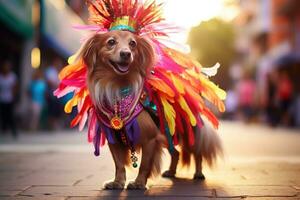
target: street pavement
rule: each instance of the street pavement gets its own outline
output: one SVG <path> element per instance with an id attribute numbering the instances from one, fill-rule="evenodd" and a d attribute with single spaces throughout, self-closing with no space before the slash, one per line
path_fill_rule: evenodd
<path id="1" fill-rule="evenodd" d="M 300 131 L 281 128 L 273 129 L 262 125 L 252 124 L 248 125 L 238 122 L 223 121 L 220 127 L 219 133 L 224 143 L 225 155 L 224 159 L 220 160 L 214 169 L 204 168 L 206 181 L 192 181 L 193 168 L 179 168 L 176 180 L 159 177 L 148 182 L 148 191 L 113 191 L 103 190 L 103 184 L 114 177 L 114 166 L 111 156 L 107 147 L 102 148 L 100 157 L 93 156 L 93 146 L 87 143 L 86 132 L 67 131 L 32 133 L 23 133 L 16 142 L 10 135 L 0 135 L 0 200 L 72 200 L 105 199 L 164 199 L 168 200 L 177 199 L 234 199 L 283 200 L 300 199 Z M 137 169 L 127 169 L 128 181 L 133 180 L 137 173 Z M 166 151 L 164 157 L 163 169 L 167 169 L 170 158 Z"/>

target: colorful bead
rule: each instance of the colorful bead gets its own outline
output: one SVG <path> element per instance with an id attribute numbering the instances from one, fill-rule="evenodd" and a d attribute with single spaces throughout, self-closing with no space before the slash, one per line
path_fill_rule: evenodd
<path id="1" fill-rule="evenodd" d="M 135 169 L 138 165 L 137 166 L 138 157 L 134 154 L 136 154 L 134 147 L 132 145 L 131 150 L 131 160 L 133 164 L 132 165 Z"/>
<path id="2" fill-rule="evenodd" d="M 138 164 L 137 166 L 137 163 L 133 163 L 132 166 L 135 168 L 137 168 Z"/>

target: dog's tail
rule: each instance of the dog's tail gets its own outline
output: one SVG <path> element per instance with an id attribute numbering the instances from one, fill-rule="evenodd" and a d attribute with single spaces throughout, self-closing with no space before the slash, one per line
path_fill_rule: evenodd
<path id="1" fill-rule="evenodd" d="M 193 147 L 190 147 L 188 141 L 188 134 L 183 134 L 182 142 L 181 157 L 181 162 L 183 166 L 189 166 L 191 161 L 191 157 L 192 155 L 197 156 L 202 156 L 202 159 L 206 162 L 209 167 L 213 167 L 218 157 L 223 157 L 223 150 L 222 143 L 219 136 L 217 132 L 206 119 L 203 118 L 203 127 L 199 128 L 200 127 L 196 127 L 194 131 L 195 133 L 195 142 Z"/>
<path id="2" fill-rule="evenodd" d="M 196 156 L 201 156 L 205 160 L 209 167 L 213 167 L 218 157 L 218 156 L 222 158 L 224 154 L 223 153 L 223 148 L 221 140 L 219 135 L 217 132 L 207 120 L 203 118 L 203 126 L 201 129 L 197 129 L 196 132 L 196 141 L 199 142 L 197 145 L 195 141 L 196 153 L 195 157 Z"/>

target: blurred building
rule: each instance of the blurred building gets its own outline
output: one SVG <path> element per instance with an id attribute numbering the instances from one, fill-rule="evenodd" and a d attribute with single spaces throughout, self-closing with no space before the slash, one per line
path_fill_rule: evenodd
<path id="1" fill-rule="evenodd" d="M 295 100 L 300 93 L 299 83 L 300 67 L 300 0 L 239 0 L 240 14 L 235 20 L 234 23 L 236 27 L 238 37 L 236 41 L 236 48 L 240 57 L 237 59 L 239 64 L 234 66 L 240 66 L 240 71 L 250 71 L 257 83 L 258 99 L 258 104 L 263 104 L 268 94 L 267 86 L 268 76 L 275 71 L 286 71 L 293 84 L 293 97 Z"/>
<path id="2" fill-rule="evenodd" d="M 80 11 L 76 12 L 63 0 L 0 0 L 0 23 L 1 27 L 0 32 L 1 39 L 0 42 L 0 61 L 11 60 L 14 66 L 14 70 L 18 76 L 20 88 L 19 97 L 19 107 L 18 111 L 20 115 L 26 116 L 26 112 L 28 107 L 27 90 L 32 74 L 33 68 L 44 68 L 52 64 L 53 60 L 57 58 L 61 59 L 65 63 L 70 55 L 74 54 L 80 47 L 80 41 L 84 33 L 73 28 L 73 25 L 77 25 L 84 24 L 83 20 L 78 15 Z"/>
<path id="3" fill-rule="evenodd" d="M 236 43 L 237 50 L 243 55 L 247 55 L 249 64 L 252 68 L 254 64 L 262 55 L 268 54 L 272 59 L 276 60 L 292 52 L 295 53 L 300 53 L 300 1 L 296 0 L 239 0 L 240 10 L 240 14 L 235 21 L 236 28 L 239 34 Z"/>
<path id="4" fill-rule="evenodd" d="M 291 49 L 295 52 L 295 51 L 300 52 L 300 1 L 296 0 L 273 0 L 272 13 L 272 21 L 273 27 L 271 31 L 270 38 L 270 45 L 272 48 L 277 46 L 285 42 L 289 44 Z"/>

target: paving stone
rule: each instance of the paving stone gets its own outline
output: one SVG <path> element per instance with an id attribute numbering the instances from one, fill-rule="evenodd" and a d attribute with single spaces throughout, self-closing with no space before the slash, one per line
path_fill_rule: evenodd
<path id="1" fill-rule="evenodd" d="M 91 171 L 96 173 L 100 173 L 103 171 L 114 169 L 114 164 L 110 152 L 106 151 L 105 152 L 101 151 L 101 156 L 99 157 L 95 157 L 92 152 L 92 149 L 90 153 L 77 153 L 75 157 L 74 154 L 70 153 L 66 153 L 60 154 L 55 155 L 55 161 L 54 161 L 50 163 L 46 166 L 46 169 L 53 170 L 76 170 Z M 103 162 L 103 157 L 105 158 L 105 162 Z M 88 163 L 88 165 L 84 164 L 82 163 Z"/>
<path id="2" fill-rule="evenodd" d="M 9 185 L 17 184 L 18 185 L 26 185 L 24 184 L 33 185 L 73 185 L 75 182 L 84 178 L 88 175 L 87 172 L 83 171 L 77 172 L 79 171 L 54 171 L 46 170 L 48 171 L 43 170 L 18 179 L 16 180 L 7 180 L 6 184 Z"/>
<path id="3" fill-rule="evenodd" d="M 6 190 L 0 190 L 0 196 L 14 196 L 21 192 L 22 191 L 18 191 Z"/>
<path id="4" fill-rule="evenodd" d="M 18 194 L 28 188 L 30 187 L 28 186 L 11 186 L 5 185 L 7 186 L 1 186 L 0 184 L 0 196 L 14 196 Z"/>
<path id="5" fill-rule="evenodd" d="M 212 197 L 213 195 L 213 190 L 199 187 L 190 187 L 182 185 L 182 187 L 160 187 L 154 186 L 145 192 L 145 195 L 152 196 L 163 196 L 182 197 Z"/>
<path id="6" fill-rule="evenodd" d="M 285 170 L 280 169 L 283 167 L 277 167 L 282 163 L 272 163 L 256 162 L 254 163 L 243 164 L 238 164 L 227 166 L 226 165 L 223 169 L 219 169 L 211 171 L 204 171 L 207 178 L 206 181 L 208 183 L 219 183 L 229 185 L 288 185 L 296 185 L 295 182 L 300 179 L 300 174 L 296 167 L 295 164 L 289 164 L 283 165 Z M 291 166 L 291 170 L 287 169 Z"/>
<path id="7" fill-rule="evenodd" d="M 100 200 L 104 198 L 98 197 L 67 197 L 66 200 Z M 113 197 L 110 199 L 119 199 L 114 197 Z"/>
<path id="8" fill-rule="evenodd" d="M 0 197 L 0 200 L 64 200 L 67 198 L 63 197 L 55 197 L 39 196 L 32 197 L 30 196 L 16 196 L 12 197 Z"/>
<path id="9" fill-rule="evenodd" d="M 9 153 L 3 154 L 5 153 L 0 153 L 0 158 L 1 156 L 0 163 L 0 171 L 7 170 L 17 171 L 22 170 L 27 170 L 32 171 L 41 169 L 45 166 L 47 166 L 48 162 L 51 162 L 51 160 L 47 159 L 47 154 L 41 153 Z"/>
<path id="10" fill-rule="evenodd" d="M 35 200 L 90 199 L 164 199 L 168 200 L 177 199 L 223 199 L 242 199 L 243 195 L 248 195 L 246 199 L 268 200 L 273 199 L 278 200 L 282 199 L 293 200 L 299 198 L 300 184 L 300 146 L 294 146 L 300 138 L 300 134 L 282 134 L 272 129 L 261 129 L 257 127 L 247 129 L 247 133 L 242 132 L 247 128 L 243 125 L 239 124 L 228 125 L 225 121 L 220 130 L 226 148 L 230 147 L 229 158 L 227 162 L 221 162 L 217 168 L 210 170 L 205 166 L 204 171 L 207 180 L 200 182 L 196 182 L 192 180 L 194 168 L 184 169 L 178 168 L 177 179 L 169 179 L 161 178 L 148 181 L 149 191 L 102 191 L 104 182 L 113 178 L 115 172 L 113 161 L 107 146 L 101 150 L 101 157 L 93 157 L 93 146 L 86 143 L 85 135 L 75 136 L 47 135 L 43 135 L 41 140 L 34 136 L 26 140 L 24 144 L 20 141 L 15 143 L 15 148 L 21 143 L 28 150 L 33 147 L 35 153 L 21 151 L 12 153 L 0 151 L 0 195 L 0 200 L 24 200 Z M 127 170 L 127 181 L 132 180 L 136 177 L 138 170 Z M 52 144 L 57 146 L 60 150 L 53 149 L 49 152 L 44 150 L 41 145 L 48 145 L 48 141 Z M 163 169 L 167 169 L 170 159 L 167 152 L 163 159 Z M 292 162 L 282 161 L 279 157 L 286 159 L 286 156 L 293 156 L 297 159 L 291 159 Z M 36 141 L 42 151 L 36 151 L 36 146 L 31 141 Z M 87 144 L 91 151 L 81 151 L 78 147 L 86 148 Z M 292 148 L 285 148 L 289 141 L 293 142 Z M 262 159 L 261 156 L 271 156 L 271 161 L 267 159 Z M 272 145 L 275 136 L 277 146 Z M 275 153 L 270 154 L 272 147 Z M 269 133 L 255 133 L 267 131 Z M 240 156 L 240 160 L 235 156 Z M 245 146 L 249 149 L 247 152 Z M 215 197 L 216 193 L 219 197 Z"/>
<path id="11" fill-rule="evenodd" d="M 38 196 L 65 197 L 69 196 L 88 197 L 99 196 L 100 192 L 100 190 L 95 186 L 36 186 L 28 189 L 21 193 L 19 194 L 21 195 L 34 196 Z"/>
<path id="12" fill-rule="evenodd" d="M 8 185 L 0 185 L 0 190 L 9 190 L 13 191 L 16 190 L 21 191 L 26 189 L 30 186 L 26 185 L 22 185 L 24 186 L 20 185 L 12 185 L 14 186 Z"/>
<path id="13" fill-rule="evenodd" d="M 19 170 L 21 171 L 11 170 L 0 170 L 0 189 L 2 185 L 3 186 L 7 185 L 9 182 L 13 182 L 16 183 L 19 178 L 26 176 L 32 173 L 32 171 L 25 171 Z M 28 184 L 24 184 L 22 185 L 26 185 Z"/>
<path id="14" fill-rule="evenodd" d="M 147 191 L 139 190 L 131 190 L 133 191 L 127 190 L 118 190 L 120 191 L 112 190 L 102 190 L 100 194 L 101 197 L 131 197 L 129 198 L 134 197 L 144 197 L 146 192 Z"/>
<path id="15" fill-rule="evenodd" d="M 249 181 L 248 180 L 244 180 L 240 174 L 228 174 L 222 173 L 210 174 L 204 173 L 206 177 L 205 183 L 209 185 L 235 185 L 238 183 L 241 185 L 249 185 Z"/>
<path id="16" fill-rule="evenodd" d="M 245 200 L 299 200 L 300 198 L 298 197 L 249 197 L 245 198 Z"/>
<path id="17" fill-rule="evenodd" d="M 114 177 L 114 171 L 110 170 L 105 170 L 105 173 L 102 173 L 99 169 L 99 171 L 89 175 L 85 177 L 79 182 L 75 185 L 89 186 L 90 185 L 100 185 L 102 187 L 106 181 L 112 180 Z"/>
<path id="18" fill-rule="evenodd" d="M 217 197 L 224 197 L 245 196 L 249 196 L 258 197 L 260 196 L 265 197 L 263 196 L 270 197 L 293 197 L 297 195 L 297 191 L 293 188 L 288 186 L 265 186 L 261 185 L 263 186 L 230 186 L 227 188 L 216 188 L 216 191 Z"/>
<path id="19" fill-rule="evenodd" d="M 292 187 L 296 189 L 296 190 L 300 190 L 300 186 L 294 186 Z"/>
<path id="20" fill-rule="evenodd" d="M 135 200 L 153 200 L 151 199 L 158 200 L 174 200 L 172 199 L 179 200 L 211 200 L 211 198 L 205 197 L 175 197 L 174 199 L 174 196 L 170 197 L 161 197 L 163 196 L 155 197 L 154 196 L 148 197 L 138 197 L 126 196 L 116 197 L 106 196 L 103 196 L 99 197 L 92 197 L 94 198 L 86 197 L 70 197 L 66 199 L 69 200 L 128 200 L 126 199 Z"/>

